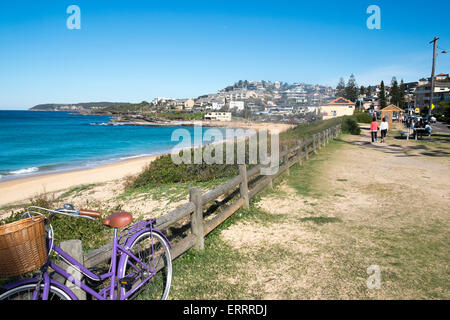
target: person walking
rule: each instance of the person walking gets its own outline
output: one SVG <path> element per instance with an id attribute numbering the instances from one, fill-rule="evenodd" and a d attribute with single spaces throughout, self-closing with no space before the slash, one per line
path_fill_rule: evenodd
<path id="1" fill-rule="evenodd" d="M 374 142 L 378 142 L 377 139 L 378 125 L 378 121 L 377 123 L 376 117 L 373 117 L 372 121 L 370 125 L 370 129 L 371 133 L 372 143 Z"/>
<path id="2" fill-rule="evenodd" d="M 385 142 L 385 138 L 388 130 L 388 123 L 386 119 L 386 117 L 384 117 L 380 125 L 381 137 L 381 141 L 379 142 L 383 143 Z"/>

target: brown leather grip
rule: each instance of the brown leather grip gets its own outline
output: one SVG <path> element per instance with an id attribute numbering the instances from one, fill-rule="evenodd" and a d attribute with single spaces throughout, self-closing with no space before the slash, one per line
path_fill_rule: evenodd
<path id="1" fill-rule="evenodd" d="M 79 211 L 80 215 L 88 216 L 94 218 L 101 218 L 102 216 L 101 212 L 90 210 L 83 210 L 83 209 Z"/>

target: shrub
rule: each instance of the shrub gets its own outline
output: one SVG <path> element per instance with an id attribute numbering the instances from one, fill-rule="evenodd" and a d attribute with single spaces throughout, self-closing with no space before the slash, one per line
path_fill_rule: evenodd
<path id="1" fill-rule="evenodd" d="M 237 165 L 219 164 L 206 164 L 204 161 L 202 164 L 176 164 L 172 162 L 171 155 L 163 155 L 149 164 L 129 185 L 129 189 L 144 188 L 164 184 L 182 182 L 203 182 L 238 175 L 238 170 Z M 311 123 L 300 124 L 294 128 L 281 133 L 279 137 L 280 141 L 280 145 L 286 145 L 290 146 L 295 145 L 296 140 L 309 137 L 328 128 L 335 126 L 342 121 L 339 117 L 338 119 L 322 120 Z M 193 150 L 186 150 L 179 153 L 181 156 L 183 152 L 190 152 L 191 162 L 193 163 Z M 225 159 L 226 149 L 224 145 L 223 150 L 224 154 L 223 159 Z M 270 153 L 270 136 L 269 134 L 268 149 Z M 248 147 L 246 147 L 246 158 L 248 161 Z M 237 147 L 235 143 L 235 159 L 237 154 L 236 149 Z"/>
<path id="2" fill-rule="evenodd" d="M 104 226 L 101 219 L 91 220 L 60 215 L 55 215 L 53 218 L 51 223 L 54 231 L 54 239 L 57 244 L 63 241 L 74 239 L 78 239 L 82 240 L 83 248 L 85 251 L 99 247 L 110 240 L 110 230 Z M 21 219 L 29 206 L 36 206 L 49 209 L 55 209 L 58 205 L 54 199 L 51 199 L 44 195 L 34 199 L 21 210 L 0 221 L 0 225 L 10 223 Z M 42 214 L 48 216 L 48 212 L 42 210 Z"/>
<path id="3" fill-rule="evenodd" d="M 197 182 L 203 182 L 225 177 L 232 176 L 237 174 L 237 168 L 235 165 L 221 164 L 216 164 L 208 165 L 203 160 L 202 164 L 186 164 L 182 163 L 178 165 L 172 162 L 171 155 L 163 155 L 149 164 L 136 178 L 133 183 L 130 184 L 131 188 L 138 188 L 147 186 L 190 181 Z M 193 150 L 186 150 L 179 153 L 189 152 L 193 163 Z"/>
<path id="4" fill-rule="evenodd" d="M 353 135 L 359 135 L 361 132 L 361 130 L 357 122 L 353 116 L 345 116 L 343 117 L 342 118 L 342 132 L 345 133 L 349 133 Z"/>
<path id="5" fill-rule="evenodd" d="M 438 117 L 439 121 L 447 122 L 445 123 L 450 124 L 450 102 L 441 102 L 439 105 L 439 110 L 442 115 L 439 119 Z"/>
<path id="6" fill-rule="evenodd" d="M 355 111 L 354 115 L 355 119 L 358 123 L 371 123 L 372 121 L 372 117 L 369 113 L 363 112 L 359 112 Z"/>

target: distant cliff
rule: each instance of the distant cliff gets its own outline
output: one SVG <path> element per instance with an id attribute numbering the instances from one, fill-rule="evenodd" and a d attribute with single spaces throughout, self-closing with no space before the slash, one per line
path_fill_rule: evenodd
<path id="1" fill-rule="evenodd" d="M 83 112 L 106 108 L 111 107 L 126 105 L 130 105 L 130 103 L 116 102 L 86 102 L 88 103 L 66 104 L 44 104 L 36 105 L 28 110 L 35 111 L 70 111 Z"/>

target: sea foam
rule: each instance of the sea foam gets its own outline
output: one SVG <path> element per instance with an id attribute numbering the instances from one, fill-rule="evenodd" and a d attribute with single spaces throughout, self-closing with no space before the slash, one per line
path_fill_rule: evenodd
<path id="1" fill-rule="evenodd" d="M 14 175 L 19 175 L 24 174 L 31 173 L 39 171 L 39 168 L 35 167 L 31 167 L 31 168 L 22 169 L 14 171 L 10 171 L 9 174 Z"/>

